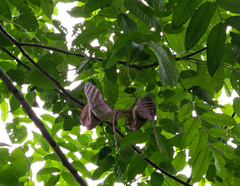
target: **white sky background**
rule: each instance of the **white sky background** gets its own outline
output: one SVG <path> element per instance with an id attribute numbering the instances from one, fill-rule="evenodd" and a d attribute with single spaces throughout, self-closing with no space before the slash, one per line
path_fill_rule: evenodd
<path id="1" fill-rule="evenodd" d="M 58 9 L 58 16 L 53 16 L 53 19 L 57 19 L 57 20 L 61 21 L 62 26 L 66 27 L 68 30 L 68 34 L 66 38 L 69 43 L 71 43 L 71 42 L 74 38 L 71 37 L 73 28 L 72 27 L 77 23 L 79 23 L 84 20 L 81 18 L 71 18 L 69 14 L 65 11 L 70 10 L 71 10 L 72 7 L 76 6 L 77 2 L 73 2 L 75 3 L 68 3 L 66 4 L 62 3 L 58 3 L 57 7 Z M 11 143 L 7 134 L 5 127 L 7 123 L 12 121 L 11 113 L 9 113 L 9 116 L 7 121 L 3 123 L 1 120 L 0 127 L 0 143 L 3 142 L 8 144 L 11 145 Z M 43 182 L 39 183 L 35 180 L 35 177 L 38 170 L 43 166 L 42 162 L 38 162 L 40 163 L 34 163 L 31 167 L 33 171 L 33 180 L 37 186 L 43 186 Z M 226 97 L 225 92 L 221 95 L 221 96 L 219 100 L 222 105 L 226 104 L 227 103 L 231 103 L 231 105 L 234 98 L 235 97 L 237 97 L 237 93 L 233 92 L 231 97 L 230 98 Z M 28 132 L 28 139 L 32 139 L 32 134 L 31 129 L 40 133 L 40 131 L 35 127 L 33 123 L 31 124 L 27 124 Z M 93 181 L 89 179 L 87 179 L 89 185 L 94 186 L 98 184 L 103 182 L 103 180 L 99 181 Z M 75 71 L 71 71 L 72 74 L 67 74 L 70 76 L 68 77 L 70 81 L 74 79 Z M 39 117 L 42 113 L 43 115 L 43 109 L 39 108 L 36 113 L 37 113 Z M 90 170 L 93 169 L 97 168 L 95 166 L 86 167 Z M 184 172 L 188 177 L 190 173 L 186 170 Z M 121 186 L 124 184 L 115 183 L 115 186 Z M 32 152 L 28 152 L 27 155 L 28 156 L 32 154 Z M 13 149 L 15 149 L 17 145 L 13 145 Z M 136 181 L 132 186 L 137 185 Z M 41 104 L 39 100 L 37 102 Z M 219 110 L 216 110 L 219 112 L 220 108 Z M 196 185 L 198 184 L 193 184 Z"/>

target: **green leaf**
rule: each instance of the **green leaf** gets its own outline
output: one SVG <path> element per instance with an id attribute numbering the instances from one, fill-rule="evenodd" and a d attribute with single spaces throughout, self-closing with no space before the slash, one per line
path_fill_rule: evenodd
<path id="1" fill-rule="evenodd" d="M 79 143 L 84 146 L 87 147 L 89 143 L 89 139 L 87 135 L 85 134 L 81 134 L 78 138 Z"/>
<path id="2" fill-rule="evenodd" d="M 152 41 L 148 42 L 149 47 L 152 49 L 156 56 L 158 60 L 159 66 L 159 71 L 160 79 L 164 87 L 168 85 L 173 86 L 177 84 L 178 80 L 178 74 L 177 69 L 176 62 L 173 56 L 169 50 L 158 43 L 154 42 L 155 41 Z"/>
<path id="3" fill-rule="evenodd" d="M 160 12 L 164 12 L 165 10 L 165 4 L 164 0 L 146 0 L 149 6 L 150 5 L 154 9 Z"/>
<path id="4" fill-rule="evenodd" d="M 152 37 L 146 34 L 143 34 L 139 32 L 129 32 L 121 35 L 120 36 L 114 44 L 113 48 L 112 46 L 112 51 L 113 53 L 117 53 L 117 51 L 121 51 L 119 53 L 120 57 L 125 56 L 122 53 L 121 49 L 125 49 L 125 51 L 127 47 L 133 40 L 136 43 L 140 43 L 147 42 L 152 39 Z"/>
<path id="5" fill-rule="evenodd" d="M 95 10 L 97 10 L 104 7 L 110 6 L 112 4 L 113 0 L 106 0 L 102 1 L 96 0 L 87 0 L 83 8 L 83 10 L 85 13 L 89 13 Z"/>
<path id="6" fill-rule="evenodd" d="M 61 170 L 57 168 L 53 167 L 46 167 L 48 168 L 43 168 L 38 171 L 37 173 L 38 175 L 43 174 L 51 174 L 56 172 L 60 172 Z"/>
<path id="7" fill-rule="evenodd" d="M 216 7 L 214 3 L 212 2 L 209 2 L 202 4 L 195 12 L 193 15 L 187 28 L 185 39 L 185 45 L 186 51 L 190 50 L 193 46 L 194 47 L 201 38 L 206 31 L 210 22 L 210 21 L 213 16 L 216 9 Z"/>
<path id="8" fill-rule="evenodd" d="M 225 72 L 223 68 L 218 68 L 215 73 L 213 77 L 211 78 L 212 80 L 212 84 L 213 88 L 216 92 L 216 93 L 220 91 L 222 88 L 224 83 L 225 77 Z"/>
<path id="9" fill-rule="evenodd" d="M 5 156 L 1 156 L 1 161 L 3 157 L 7 160 L 7 161 L 3 168 L 3 166 L 1 166 L 0 173 L 0 185 L 9 186 L 15 186 L 19 185 L 19 183 L 18 179 L 26 174 L 29 168 L 29 164 L 27 160 L 23 151 L 22 147 L 18 147 L 12 151 L 11 155 L 9 155 L 7 151 L 3 152 L 4 151 L 0 151 L 1 152 L 0 154 L 3 155 L 4 152 L 4 155 Z"/>
<path id="10" fill-rule="evenodd" d="M 106 99 L 107 97 L 107 102 L 112 106 L 117 102 L 118 98 L 119 91 L 118 90 L 118 84 L 116 83 L 112 83 L 114 82 L 110 81 L 105 75 L 103 79 L 104 85 L 104 94 Z"/>
<path id="11" fill-rule="evenodd" d="M 19 13 L 20 11 L 20 16 L 18 16 L 15 18 L 15 22 L 20 25 L 25 29 L 28 31 L 32 32 L 36 30 L 39 26 L 38 27 L 38 22 L 33 12 L 32 11 L 32 10 L 27 4 L 23 3 L 21 4 L 18 5 L 20 6 L 17 6 Z"/>
<path id="12" fill-rule="evenodd" d="M 197 182 L 201 180 L 203 175 L 205 174 L 211 161 L 211 159 L 210 154 L 211 150 L 208 146 L 206 147 L 200 151 L 193 164 L 192 169 L 192 176 L 193 182 Z"/>
<path id="13" fill-rule="evenodd" d="M 134 179 L 137 174 L 142 174 L 145 169 L 146 169 L 147 165 L 147 163 L 137 155 L 132 159 L 132 161 L 130 163 L 127 175 L 128 175 L 127 179 L 129 180 L 127 181 L 130 181 Z"/>
<path id="14" fill-rule="evenodd" d="M 210 124 L 218 125 L 221 126 L 226 127 L 233 126 L 237 125 L 236 121 L 231 117 L 225 114 L 221 114 L 213 112 L 208 112 L 201 115 L 201 120 L 203 120 L 209 123 Z"/>
<path id="15" fill-rule="evenodd" d="M 209 34 L 207 42 L 207 63 L 208 71 L 211 76 L 213 76 L 216 71 L 221 60 L 222 55 L 226 38 L 226 25 L 222 23 L 220 23 L 214 27 Z"/>
<path id="16" fill-rule="evenodd" d="M 6 101 L 4 100 L 1 104 L 1 119 L 4 123 L 7 119 L 8 117 L 8 105 Z"/>
<path id="17" fill-rule="evenodd" d="M 228 172 L 225 166 L 226 162 L 225 164 L 225 160 L 222 155 L 221 155 L 216 152 L 214 153 L 215 159 L 215 164 L 216 170 L 216 174 L 222 178 L 223 179 L 227 177 Z"/>
<path id="18" fill-rule="evenodd" d="M 184 166 L 185 168 L 186 163 L 185 158 L 186 160 L 186 155 L 184 151 L 179 151 L 181 152 L 177 153 L 176 157 L 174 158 L 172 162 L 171 162 L 174 167 L 175 167 L 177 171 L 179 171 L 183 170 Z"/>
<path id="19" fill-rule="evenodd" d="M 189 20 L 195 11 L 198 6 L 201 2 L 201 0 L 194 0 L 196 1 L 188 0 L 181 0 L 180 2 L 179 0 L 174 10 L 172 18 L 172 23 L 173 29 L 176 29 L 180 27 Z"/>
<path id="20" fill-rule="evenodd" d="M 11 111 L 13 111 L 17 110 L 20 106 L 19 102 L 18 101 L 15 97 L 16 96 L 12 96 L 10 100 L 10 103 Z"/>
<path id="21" fill-rule="evenodd" d="M 110 81 L 115 84 L 117 81 L 118 76 L 117 72 L 116 65 L 114 65 L 109 68 L 105 70 L 105 74 Z"/>
<path id="22" fill-rule="evenodd" d="M 196 158 L 199 152 L 205 147 L 206 147 L 207 143 L 207 139 L 205 133 L 204 135 L 204 130 L 203 132 L 202 130 L 198 132 L 197 135 L 195 135 L 192 141 L 192 142 L 189 147 L 189 156 L 191 157 L 191 161 L 191 165 Z"/>
<path id="23" fill-rule="evenodd" d="M 240 30 L 240 17 L 238 16 L 233 16 L 231 17 L 230 17 L 225 20 L 225 24 L 234 28 L 238 30 Z"/>
<path id="24" fill-rule="evenodd" d="M 223 54 L 221 59 L 221 63 L 226 63 L 231 65 L 235 65 L 236 63 L 234 53 L 232 50 L 232 46 L 231 43 L 226 43 L 224 47 L 224 49 Z"/>
<path id="25" fill-rule="evenodd" d="M 67 116 L 64 118 L 63 129 L 66 131 L 71 131 L 73 127 L 75 122 L 71 116 Z"/>
<path id="26" fill-rule="evenodd" d="M 91 178 L 91 174 L 85 166 L 84 164 L 79 161 L 75 161 L 71 163 L 73 164 L 72 165 L 85 177 Z"/>
<path id="27" fill-rule="evenodd" d="M 124 6 L 133 14 L 141 20 L 150 26 L 155 28 L 157 30 L 161 30 L 161 26 L 159 21 L 156 15 L 153 10 L 149 7 L 144 5 L 142 2 L 135 0 L 127 0 L 129 1 L 124 1 Z"/>
<path id="28" fill-rule="evenodd" d="M 109 155 L 112 151 L 112 149 L 110 147 L 106 146 L 102 148 L 101 147 L 101 151 L 100 149 L 98 156 L 98 159 L 101 160 Z M 98 160 L 97 163 L 98 165 Z"/>
<path id="29" fill-rule="evenodd" d="M 237 98 L 234 98 L 233 103 L 233 107 L 236 114 L 240 117 L 240 98 L 239 97 L 235 97 Z"/>
<path id="30" fill-rule="evenodd" d="M 108 29 L 104 27 L 96 27 L 94 28 L 89 28 L 85 30 L 83 30 L 81 34 L 78 35 L 76 39 L 73 40 L 72 45 L 78 46 L 78 48 L 81 44 L 82 46 L 82 43 L 86 42 L 90 42 L 89 43 L 93 41 L 93 40 L 98 38 L 108 33 Z"/>
<path id="31" fill-rule="evenodd" d="M 14 45 L 13 44 L 13 43 L 8 40 L 1 32 L 0 34 L 0 47 L 6 47 Z"/>
<path id="32" fill-rule="evenodd" d="M 240 84 L 239 80 L 240 78 L 240 74 L 237 72 L 233 71 L 230 75 L 230 81 L 233 89 L 239 94 L 240 94 Z"/>
<path id="33" fill-rule="evenodd" d="M 114 186 L 114 184 L 116 180 L 116 175 L 114 173 L 110 173 L 104 181 L 104 185 L 109 186 Z"/>
<path id="34" fill-rule="evenodd" d="M 160 167 L 161 167 L 168 172 L 173 175 L 175 175 L 177 173 L 176 169 L 172 164 L 167 161 L 163 161 L 160 163 Z"/>
<path id="35" fill-rule="evenodd" d="M 138 30 L 137 24 L 130 18 L 129 19 L 128 15 L 122 13 L 121 12 L 118 16 L 117 20 L 119 27 L 124 33 L 131 32 L 137 32 Z"/>
<path id="36" fill-rule="evenodd" d="M 43 150 L 46 150 L 44 151 L 49 152 L 49 144 L 47 142 L 39 133 L 32 131 L 34 137 L 41 146 Z"/>
<path id="37" fill-rule="evenodd" d="M 13 63 L 9 61 L 10 62 L 5 61 L 1 61 L 0 63 L 0 67 L 5 71 L 7 71 L 11 69 L 13 69 L 17 66 L 13 64 L 15 63 Z"/>
<path id="38" fill-rule="evenodd" d="M 65 71 L 61 71 L 57 69 L 57 66 L 63 63 L 63 58 L 60 54 L 54 53 L 52 54 L 47 54 L 42 57 L 38 62 L 38 65 L 41 67 L 48 73 L 52 76 L 60 83 L 61 83 L 65 80 L 66 76 L 66 72 Z M 42 88 L 49 89 L 57 88 L 56 87 L 56 85 L 52 82 L 40 72 L 36 69 L 34 67 L 34 69 L 30 71 L 26 79 L 30 83 Z"/>
<path id="39" fill-rule="evenodd" d="M 46 35 L 47 38 L 53 40 L 67 41 L 66 40 L 65 35 L 58 33 L 47 32 Z M 58 48 L 60 48 L 59 45 Z"/>
<path id="40" fill-rule="evenodd" d="M 212 129 L 208 130 L 208 134 L 213 137 L 216 138 L 224 138 L 224 139 L 228 137 L 229 134 L 230 136 L 230 134 L 226 129 L 222 128 L 210 128 Z"/>
<path id="41" fill-rule="evenodd" d="M 122 141 L 123 144 L 128 145 L 133 145 L 137 143 L 142 143 L 146 141 L 151 137 L 150 133 L 144 132 L 146 133 L 144 133 L 140 131 L 133 131 L 131 132 L 130 132 L 126 135 L 125 136 Z"/>
<path id="42" fill-rule="evenodd" d="M 41 7 L 44 14 L 51 20 L 51 17 L 53 13 L 53 0 L 41 0 Z"/>
<path id="43" fill-rule="evenodd" d="M 178 110 L 178 108 L 176 104 L 164 101 L 165 102 L 163 102 L 160 104 L 158 106 L 159 109 L 164 112 L 174 112 Z"/>
<path id="44" fill-rule="evenodd" d="M 228 10 L 234 13 L 240 13 L 240 2 L 237 0 L 218 0 L 216 1 L 218 5 L 226 10 Z"/>
<path id="45" fill-rule="evenodd" d="M 187 147 L 192 141 L 197 131 L 198 131 L 199 125 L 198 119 L 193 117 L 191 117 L 184 122 L 183 123 L 183 137 L 181 138 L 181 142 L 183 147 Z"/>
<path id="46" fill-rule="evenodd" d="M 111 156 L 109 156 L 101 160 L 100 165 L 99 163 L 99 168 L 98 168 L 93 172 L 92 179 L 94 180 L 99 179 L 102 174 L 107 171 L 112 167 L 115 162 L 115 159 Z"/>
<path id="47" fill-rule="evenodd" d="M 164 179 L 163 175 L 156 172 L 153 172 L 151 175 L 151 185 L 154 186 L 161 186 L 164 181 Z"/>
<path id="48" fill-rule="evenodd" d="M 52 175 L 46 183 L 45 186 L 55 186 L 59 180 L 60 179 L 60 175 L 55 175 L 57 176 Z"/>
<path id="49" fill-rule="evenodd" d="M 130 159 L 135 155 L 135 151 L 129 146 L 124 146 L 120 149 L 119 153 L 120 153 L 122 158 L 125 159 Z"/>
<path id="50" fill-rule="evenodd" d="M 118 53 L 121 53 L 123 56 L 125 53 L 126 49 L 121 49 L 123 48 L 120 49 L 113 53 L 107 62 L 105 66 L 105 69 L 109 69 L 110 67 L 114 65 L 119 61 L 121 60 L 121 57 L 118 56 Z"/>
<path id="51" fill-rule="evenodd" d="M 32 105 L 34 103 L 35 99 L 35 93 L 31 91 L 29 91 L 26 96 L 26 98 L 30 105 Z"/>
<path id="52" fill-rule="evenodd" d="M 11 70 L 7 71 L 7 75 L 11 78 L 12 81 L 16 82 L 21 85 L 22 84 L 26 81 L 24 80 L 27 75 L 27 73 L 25 71 L 12 69 Z"/>
<path id="53" fill-rule="evenodd" d="M 30 2 L 39 7 L 40 7 L 41 3 L 41 0 L 29 0 Z"/>
<path id="54" fill-rule="evenodd" d="M 159 119 L 159 124 L 165 131 L 170 133 L 175 134 L 181 131 L 181 130 L 180 126 L 174 123 L 173 120 L 167 119 Z"/>
<path id="55" fill-rule="evenodd" d="M 170 144 L 169 145 L 169 140 L 164 136 L 158 132 L 157 133 L 157 137 L 156 141 L 157 139 L 161 148 L 161 153 L 168 158 L 170 158 L 172 153 L 172 148 Z"/>
<path id="56" fill-rule="evenodd" d="M 0 3 L 0 8 L 1 6 L 0 13 L 0 14 L 4 16 L 4 17 L 9 19 L 11 17 L 10 10 L 8 4 L 4 1 L 6 0 L 2 0 Z"/>
<path id="57" fill-rule="evenodd" d="M 210 164 L 207 171 L 206 176 L 207 180 L 212 181 L 210 182 L 214 182 L 214 178 L 216 175 L 216 169 L 214 165 Z"/>
<path id="58" fill-rule="evenodd" d="M 92 65 L 90 64 L 91 62 L 91 58 L 87 57 L 84 57 L 81 61 L 76 69 L 76 72 L 79 74 L 83 73 L 84 71 L 90 69 Z"/>
<path id="59" fill-rule="evenodd" d="M 52 124 L 53 125 L 55 121 L 56 118 L 55 117 L 50 115 L 51 114 L 43 114 L 39 116 L 41 117 L 41 118 L 46 121 Z"/>
<path id="60" fill-rule="evenodd" d="M 213 143 L 212 146 L 222 153 L 226 158 L 231 159 L 239 157 L 235 154 L 234 150 L 235 152 L 235 149 L 231 146 L 227 145 L 222 142 L 215 142 L 217 143 Z"/>
<path id="61" fill-rule="evenodd" d="M 20 4 L 24 2 L 24 0 L 7 0 L 14 5 L 16 5 Z"/>
<path id="62" fill-rule="evenodd" d="M 66 181 L 67 185 L 75 186 L 79 186 L 79 185 L 75 180 L 71 174 L 67 172 L 62 172 L 61 174 L 62 178 Z"/>
<path id="63" fill-rule="evenodd" d="M 127 50 L 126 59 L 127 57 L 127 62 L 129 63 L 133 62 L 133 61 L 138 59 L 143 51 L 144 47 L 144 45 L 142 44 L 138 44 L 134 42 L 133 42 L 128 46 Z"/>
<path id="64" fill-rule="evenodd" d="M 84 7 L 85 6 L 78 7 L 80 6 L 75 6 L 77 7 L 74 7 L 69 11 L 66 12 L 72 17 L 76 17 L 75 18 L 81 17 L 79 18 L 83 17 L 88 18 L 86 17 L 91 17 L 91 13 L 84 13 L 83 9 Z"/>
<path id="65" fill-rule="evenodd" d="M 126 170 L 127 164 L 121 161 L 118 161 L 118 162 L 115 168 L 115 173 L 118 180 L 121 180 L 124 175 L 124 174 Z"/>
<path id="66" fill-rule="evenodd" d="M 225 167 L 230 170 L 239 170 L 240 168 L 240 158 L 235 158 L 231 160 L 226 163 Z"/>
<path id="67" fill-rule="evenodd" d="M 7 146 L 11 147 L 12 146 L 5 143 L 0 143 L 0 145 L 1 147 L 6 146 Z"/>
<path id="68" fill-rule="evenodd" d="M 7 132 L 9 136 L 10 140 L 13 144 L 16 143 L 20 144 L 21 143 L 26 139 L 28 135 L 27 130 L 27 128 L 23 125 L 18 125 L 14 123 L 8 123 L 6 127 Z"/>
<path id="69" fill-rule="evenodd" d="M 234 51 L 236 61 L 239 63 L 240 63 L 240 35 L 232 32 L 230 34 L 232 38 L 231 41 L 232 47 L 233 53 Z"/>

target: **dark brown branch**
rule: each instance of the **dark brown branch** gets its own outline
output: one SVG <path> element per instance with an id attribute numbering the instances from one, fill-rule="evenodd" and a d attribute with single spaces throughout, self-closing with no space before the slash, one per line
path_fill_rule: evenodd
<path id="1" fill-rule="evenodd" d="M 85 57 L 85 55 L 84 54 L 74 53 L 76 52 L 71 52 L 54 47 L 50 46 L 49 46 L 33 43 L 25 43 L 19 42 L 19 45 L 22 46 L 27 46 L 43 48 L 50 50 L 55 51 L 66 54 L 71 55 L 73 55 L 79 57 Z M 154 66 L 156 66 L 159 64 L 156 62 L 152 63 L 154 64 L 140 66 L 133 64 L 127 64 L 127 62 L 125 61 L 118 61 L 117 63 L 134 68 L 138 70 L 142 70 L 146 68 L 150 68 Z M 101 61 L 105 60 L 106 59 L 100 58 L 93 58 L 96 60 Z"/>
<path id="2" fill-rule="evenodd" d="M 71 55 L 73 55 L 79 57 L 85 57 L 85 55 L 73 52 L 71 52 L 57 48 L 55 47 L 43 45 L 35 43 L 27 43 L 19 42 L 19 45 L 22 46 L 28 46 L 35 47 L 44 48 L 50 50 L 55 51 L 66 54 Z M 99 58 L 99 60 L 104 60 L 100 58 Z"/>
<path id="3" fill-rule="evenodd" d="M 141 158 L 153 167 L 158 170 L 159 170 L 167 176 L 176 181 L 180 183 L 185 186 L 192 186 L 187 183 L 181 180 L 169 173 L 163 169 L 147 158 L 143 158 L 141 157 L 142 153 L 140 149 L 134 145 L 130 145 L 130 146 L 134 151 L 140 155 L 140 159 Z M 116 128 L 116 133 L 122 138 L 126 137 L 125 136 L 123 133 Z M 104 122 L 112 129 L 113 128 L 112 124 L 108 122 Z"/>
<path id="4" fill-rule="evenodd" d="M 41 120 L 37 117 L 35 113 L 32 109 L 30 104 L 29 103 L 25 98 L 21 92 L 13 85 L 12 81 L 2 69 L 0 67 L 0 77 L 8 89 L 18 101 L 22 106 L 24 110 L 27 114 L 28 116 L 35 124 L 40 130 L 42 135 L 46 140 L 52 148 L 58 157 L 61 162 L 63 166 L 65 166 L 72 175 L 79 185 L 83 186 L 87 186 L 87 184 L 83 179 L 78 173 L 78 172 L 72 165 L 68 160 L 56 142 L 46 128 Z"/>
<path id="5" fill-rule="evenodd" d="M 1 49 L 12 58 L 17 61 L 20 65 L 24 66 L 26 69 L 31 70 L 31 67 L 30 67 L 20 60 L 6 49 L 3 47 L 0 48 Z"/>
<path id="6" fill-rule="evenodd" d="M 54 51 L 60 52 L 65 54 L 72 55 L 79 57 L 85 57 L 85 55 L 73 52 L 71 52 L 54 47 L 50 46 L 43 45 L 34 43 L 25 43 L 19 42 L 19 45 L 24 46 L 30 46 L 43 48 L 48 49 Z M 158 62 L 155 62 L 149 65 L 137 66 L 139 65 L 131 64 L 127 64 L 127 62 L 125 61 L 118 61 L 117 63 L 134 68 L 138 70 L 142 70 L 148 68 L 155 67 L 153 66 L 158 66 Z M 177 61 L 185 59 L 189 59 L 188 58 L 197 54 L 207 49 L 206 48 L 206 47 L 197 51 L 182 57 L 176 57 L 175 60 Z M 105 60 L 102 58 L 93 58 L 96 60 L 101 61 Z"/>
<path id="7" fill-rule="evenodd" d="M 175 60 L 177 61 L 181 60 L 186 59 L 199 53 L 207 49 L 205 46 L 204 48 L 192 53 L 182 57 L 176 57 Z"/>
<path id="8" fill-rule="evenodd" d="M 35 62 L 21 46 L 20 42 L 19 42 L 14 38 L 6 31 L 2 25 L 1 23 L 0 25 L 0 30 L 5 37 L 14 44 L 23 55 L 25 57 L 29 60 L 29 62 L 33 64 L 34 67 L 50 80 L 60 89 L 67 98 L 73 101 L 82 107 L 85 105 L 71 95 L 61 86 L 59 82 L 44 70 Z"/>

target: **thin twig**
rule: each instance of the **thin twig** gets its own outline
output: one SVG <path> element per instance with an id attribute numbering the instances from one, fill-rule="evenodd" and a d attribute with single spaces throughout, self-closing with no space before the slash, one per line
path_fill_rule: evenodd
<path id="1" fill-rule="evenodd" d="M 185 59 L 197 54 L 207 49 L 206 47 L 203 48 L 197 51 L 192 53 L 185 56 L 180 57 L 176 57 L 175 60 L 177 61 Z"/>
<path id="2" fill-rule="evenodd" d="M 1 49 L 12 58 L 17 61 L 20 65 L 24 66 L 26 69 L 31 70 L 31 67 L 30 67 L 20 60 L 10 52 L 6 49 L 3 47 L 0 48 Z"/>

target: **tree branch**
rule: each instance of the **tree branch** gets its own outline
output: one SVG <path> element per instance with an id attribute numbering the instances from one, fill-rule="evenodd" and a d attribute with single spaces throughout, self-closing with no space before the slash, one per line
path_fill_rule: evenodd
<path id="1" fill-rule="evenodd" d="M 185 56 L 180 57 L 176 57 L 175 60 L 177 61 L 185 59 L 195 55 L 207 49 L 206 47 L 203 48 L 197 51 L 192 53 Z"/>
<path id="2" fill-rule="evenodd" d="M 31 70 L 31 67 L 30 67 L 20 60 L 10 52 L 6 49 L 3 47 L 0 48 L 1 49 L 12 58 L 17 61 L 20 65 L 24 66 L 26 69 Z"/>
<path id="3" fill-rule="evenodd" d="M 54 47 L 50 46 L 49 46 L 33 43 L 26 43 L 18 42 L 20 46 L 27 46 L 43 48 L 50 50 L 59 52 L 64 54 L 73 55 L 79 57 L 86 57 L 85 55 L 73 52 L 71 52 Z M 156 62 L 152 63 L 154 64 L 140 66 L 133 64 L 127 64 L 127 62 L 125 61 L 118 61 L 117 63 L 134 68 L 138 70 L 142 70 L 146 68 L 150 68 L 154 66 L 156 66 L 159 64 Z M 106 60 L 102 58 L 92 58 L 99 61 L 101 61 Z"/>
<path id="4" fill-rule="evenodd" d="M 79 57 L 85 57 L 85 55 L 79 53 L 71 52 L 65 50 L 50 46 L 43 45 L 35 43 L 28 43 L 18 42 L 20 46 L 24 46 L 37 47 L 46 49 L 59 52 L 62 53 L 70 55 L 73 55 Z M 104 59 L 99 58 L 99 60 L 103 60 Z"/>
<path id="5" fill-rule="evenodd" d="M 32 109 L 30 104 L 29 103 L 25 98 L 21 92 L 13 85 L 12 81 L 6 73 L 0 68 L 0 77 L 8 89 L 18 101 L 22 106 L 24 110 L 27 114 L 30 119 L 31 119 L 40 130 L 42 135 L 46 140 L 52 148 L 58 157 L 61 162 L 63 166 L 65 166 L 72 175 L 78 184 L 82 186 L 87 186 L 87 184 L 84 180 L 78 173 L 76 169 L 70 163 L 56 142 L 46 128 L 41 120 L 37 117 L 35 113 Z"/>

